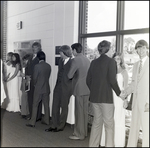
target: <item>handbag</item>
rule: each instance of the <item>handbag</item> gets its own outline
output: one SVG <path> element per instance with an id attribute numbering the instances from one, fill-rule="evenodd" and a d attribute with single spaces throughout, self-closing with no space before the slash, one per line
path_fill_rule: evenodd
<path id="1" fill-rule="evenodd" d="M 129 104 L 128 102 L 128 107 L 126 109 L 131 111 L 132 109 L 132 104 L 133 98 L 133 94 L 132 92 L 130 99 Z"/>

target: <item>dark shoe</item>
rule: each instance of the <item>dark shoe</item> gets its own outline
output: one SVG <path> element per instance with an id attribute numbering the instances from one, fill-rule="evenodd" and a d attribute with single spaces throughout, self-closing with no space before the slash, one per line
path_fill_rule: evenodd
<path id="1" fill-rule="evenodd" d="M 41 118 L 37 119 L 36 118 L 36 122 L 41 121 Z"/>
<path id="2" fill-rule="evenodd" d="M 53 132 L 57 132 L 62 131 L 65 129 L 63 128 L 59 129 L 55 128 L 57 129 L 53 130 Z"/>
<path id="3" fill-rule="evenodd" d="M 27 124 L 26 125 L 26 126 L 31 127 L 35 127 L 35 125 Z"/>
<path id="4" fill-rule="evenodd" d="M 44 130 L 47 132 L 51 132 L 57 129 L 58 128 L 54 128 L 50 127 L 50 128 Z"/>
<path id="5" fill-rule="evenodd" d="M 22 115 L 21 117 L 25 119 L 26 117 L 26 115 Z"/>
<path id="6" fill-rule="evenodd" d="M 84 140 L 84 138 L 80 138 L 74 135 L 73 136 L 69 136 L 69 139 L 74 140 Z"/>

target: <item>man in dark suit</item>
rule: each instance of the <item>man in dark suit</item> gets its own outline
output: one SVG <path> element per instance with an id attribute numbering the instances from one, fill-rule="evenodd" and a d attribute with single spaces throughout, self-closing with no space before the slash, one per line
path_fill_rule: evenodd
<path id="1" fill-rule="evenodd" d="M 76 43 L 71 45 L 72 50 L 75 57 L 72 61 L 70 69 L 68 73 L 68 78 L 71 79 L 73 78 L 73 94 L 75 97 L 75 119 L 74 132 L 72 136 L 69 136 L 70 139 L 77 140 L 82 140 L 87 136 L 88 124 L 88 110 L 89 92 L 90 94 L 89 89 L 86 84 L 86 80 L 87 72 L 88 70 L 90 65 L 90 61 L 82 54 L 82 46 L 80 43 Z"/>
<path id="2" fill-rule="evenodd" d="M 49 105 L 49 97 L 50 91 L 49 80 L 51 73 L 51 66 L 47 63 L 45 62 L 46 56 L 45 58 L 45 53 L 43 51 L 39 51 L 37 54 L 37 58 L 39 59 L 39 64 L 36 64 L 34 68 L 33 77 L 33 83 L 35 88 L 34 91 L 33 105 L 32 109 L 32 113 L 31 120 L 30 119 L 29 124 L 26 124 L 26 126 L 33 127 L 35 126 L 37 114 L 38 106 L 41 100 L 43 102 L 44 106 L 44 112 L 45 114 L 43 118 L 42 119 L 42 123 L 48 125 L 49 125 L 50 112 Z"/>
<path id="3" fill-rule="evenodd" d="M 93 123 L 92 125 L 90 138 L 89 143 L 89 147 L 99 147 L 101 139 L 102 129 L 104 123 L 106 134 L 106 139 L 105 146 L 108 147 L 114 147 L 114 111 L 113 96 L 112 89 L 114 90 L 117 95 L 118 96 L 119 96 L 121 92 L 118 85 L 116 78 L 117 70 L 116 63 L 114 59 L 110 58 L 106 55 L 104 54 L 109 51 L 111 43 L 105 40 L 98 44 L 98 49 L 100 56 L 100 57 L 92 61 L 87 75 L 87 84 L 90 90 L 90 102 L 91 102 L 94 115 Z"/>
<path id="4" fill-rule="evenodd" d="M 28 61 L 26 68 L 25 75 L 28 77 L 30 77 L 30 90 L 28 92 L 28 97 L 29 111 L 30 115 L 26 118 L 29 119 L 30 119 L 32 114 L 33 97 L 34 92 L 33 77 L 33 70 L 35 65 L 39 63 L 39 59 L 37 57 L 37 53 L 42 50 L 41 48 L 41 44 L 37 42 L 34 42 L 32 45 L 33 53 L 33 57 L 32 55 Z M 42 114 L 42 100 L 39 104 L 38 108 L 37 119 L 36 119 L 37 121 L 41 120 Z"/>
<path id="5" fill-rule="evenodd" d="M 72 57 L 72 53 L 71 49 L 68 45 L 64 45 L 60 47 L 60 55 L 61 57 L 59 61 L 58 72 L 56 84 L 54 90 L 53 100 L 52 113 L 52 123 L 51 127 L 45 130 L 47 132 L 51 131 L 53 132 L 57 132 L 62 131 L 65 127 L 66 122 L 68 113 L 68 107 L 71 95 L 72 95 L 72 80 L 70 80 L 67 76 L 67 74 L 69 70 L 71 62 Z M 61 109 L 61 114 L 60 111 L 60 107 Z"/>

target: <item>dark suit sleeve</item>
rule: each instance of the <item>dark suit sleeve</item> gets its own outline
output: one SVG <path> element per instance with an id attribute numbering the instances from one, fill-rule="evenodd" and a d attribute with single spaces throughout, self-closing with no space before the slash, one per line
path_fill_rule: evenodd
<path id="1" fill-rule="evenodd" d="M 77 70 L 77 68 L 76 61 L 73 59 L 72 58 L 70 69 L 68 73 L 68 78 L 71 79 L 72 79 L 74 75 Z"/>
<path id="2" fill-rule="evenodd" d="M 91 88 L 91 84 L 92 78 L 91 71 L 92 63 L 93 63 L 92 61 L 88 70 L 86 79 L 86 83 L 89 89 Z"/>
<path id="3" fill-rule="evenodd" d="M 35 65 L 34 67 L 33 74 L 33 82 L 34 86 L 35 86 L 38 79 L 38 66 Z"/>
<path id="4" fill-rule="evenodd" d="M 108 74 L 108 78 L 112 88 L 115 92 L 117 96 L 119 96 L 121 92 L 117 82 L 116 76 L 117 72 L 117 68 L 116 63 L 112 58 L 109 63 L 109 69 Z"/>

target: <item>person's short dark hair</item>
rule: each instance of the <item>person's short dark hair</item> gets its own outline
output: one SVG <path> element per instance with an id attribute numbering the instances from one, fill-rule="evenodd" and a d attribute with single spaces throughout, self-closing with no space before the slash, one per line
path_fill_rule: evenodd
<path id="1" fill-rule="evenodd" d="M 32 49 L 33 47 L 33 46 L 37 46 L 37 47 L 41 48 L 41 44 L 38 42 L 34 42 L 32 45 Z"/>
<path id="2" fill-rule="evenodd" d="M 82 51 L 82 45 L 79 43 L 75 43 L 71 45 L 72 50 L 76 49 L 77 54 L 78 53 L 81 53 Z"/>
<path id="3" fill-rule="evenodd" d="M 64 45 L 60 47 L 60 52 L 61 50 L 64 54 L 65 55 L 68 57 L 72 57 L 72 52 L 70 46 L 66 45 Z"/>
<path id="4" fill-rule="evenodd" d="M 108 52 L 110 48 L 111 44 L 112 43 L 106 40 L 101 41 L 98 45 L 98 50 L 100 54 L 104 54 Z"/>
<path id="5" fill-rule="evenodd" d="M 140 40 L 136 43 L 135 48 L 136 49 L 139 47 L 143 47 L 144 46 L 148 49 L 149 49 L 148 44 L 145 40 Z"/>
<path id="6" fill-rule="evenodd" d="M 43 51 L 39 51 L 37 54 L 37 58 L 40 60 L 44 60 L 45 61 L 46 60 L 46 56 L 44 52 Z"/>

